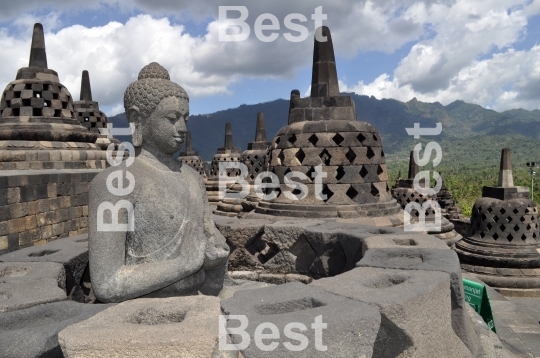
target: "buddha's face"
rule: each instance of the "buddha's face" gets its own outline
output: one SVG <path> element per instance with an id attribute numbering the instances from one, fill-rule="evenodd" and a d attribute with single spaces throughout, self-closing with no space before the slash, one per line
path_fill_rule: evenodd
<path id="1" fill-rule="evenodd" d="M 186 125 L 189 115 L 189 105 L 188 100 L 176 97 L 168 97 L 162 100 L 150 116 L 143 123 L 143 133 L 144 143 L 151 144 L 163 152 L 169 154 L 177 152 L 181 147 L 185 139 L 187 131 Z"/>

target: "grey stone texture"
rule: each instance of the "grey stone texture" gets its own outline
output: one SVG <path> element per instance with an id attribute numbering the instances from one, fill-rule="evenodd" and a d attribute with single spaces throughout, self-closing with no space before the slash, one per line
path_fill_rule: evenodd
<path id="1" fill-rule="evenodd" d="M 63 264 L 66 275 L 66 291 L 70 296 L 73 290 L 80 287 L 83 274 L 88 264 L 88 234 L 78 236 L 56 240 L 46 244 L 37 246 L 33 246 L 4 255 L 0 256 L 0 262 L 12 263 L 19 262 L 53 262 Z"/>
<path id="2" fill-rule="evenodd" d="M 89 319 L 70 326 L 60 332 L 58 338 L 63 352 L 66 357 L 176 357 L 184 357 L 203 358 L 212 357 L 219 339 L 219 330 L 218 319 L 220 312 L 219 298 L 204 296 L 193 296 L 156 299 L 140 299 L 124 302 L 98 313 Z"/>
<path id="3" fill-rule="evenodd" d="M 250 184 L 249 191 L 245 197 L 241 198 L 237 198 L 227 197 L 227 195 L 240 193 L 243 189 L 240 184 L 233 184 L 227 189 L 225 197 L 218 204 L 214 214 L 225 216 L 240 216 L 239 213 L 252 211 L 258 204 L 261 199 L 256 195 L 254 183 L 257 176 L 268 170 L 269 160 L 269 154 L 268 149 L 272 143 L 266 141 L 266 132 L 264 122 L 264 115 L 260 111 L 257 116 L 255 141 L 248 143 L 248 149 L 240 156 L 239 161 L 245 165 L 247 169 L 245 180 Z"/>
<path id="4" fill-rule="evenodd" d="M 310 285 L 337 295 L 352 299 L 375 306 L 380 310 L 381 318 L 381 327 L 374 348 L 374 357 L 435 357 L 439 356 L 450 357 L 473 357 L 471 353 L 454 332 L 450 321 L 451 307 L 450 276 L 444 272 L 389 269 L 361 267 L 332 278 L 325 278 L 315 281 Z"/>
<path id="5" fill-rule="evenodd" d="M 206 178 L 206 175 L 202 158 L 199 156 L 198 152 L 194 151 L 192 147 L 192 141 L 191 132 L 187 130 L 186 137 L 186 147 L 185 151 L 180 153 L 178 159 L 182 164 L 187 165 L 191 167 L 196 171 L 204 178 Z"/>
<path id="6" fill-rule="evenodd" d="M 86 319 L 107 308 L 112 305 L 87 305 L 70 301 L 64 301 L 35 306 L 27 309 L 4 313 L 0 315 L 0 356 L 5 358 L 64 357 L 58 342 L 58 333 L 65 328 Z"/>
<path id="7" fill-rule="evenodd" d="M 540 245 L 538 217 L 538 211 L 536 203 L 529 198 L 529 190 L 525 187 L 514 187 L 510 185 L 512 174 L 511 170 L 510 153 L 508 149 L 503 149 L 501 155 L 500 173 L 501 181 L 498 187 L 483 187 L 483 197 L 477 199 L 472 210 L 471 223 L 471 231 L 465 238 L 457 243 L 455 249 L 459 256 L 463 270 L 477 274 L 480 279 L 489 285 L 498 289 L 504 290 L 510 294 L 519 295 L 522 291 L 540 296 L 540 253 L 538 249 Z"/>
<path id="8" fill-rule="evenodd" d="M 431 235 L 408 233 L 404 233 L 399 235 L 393 234 L 379 235 L 366 238 L 362 241 L 362 253 L 365 254 L 369 249 L 388 248 L 411 249 L 419 248 L 442 249 L 450 249 L 444 242 Z"/>
<path id="9" fill-rule="evenodd" d="M 231 123 L 226 123 L 224 146 L 223 148 L 218 148 L 217 153 L 212 159 L 210 173 L 209 177 L 206 181 L 206 189 L 209 202 L 216 203 L 223 199 L 225 192 L 230 186 L 234 184 L 234 180 L 231 181 L 231 179 L 240 175 L 240 169 L 236 168 L 226 168 L 220 172 L 220 163 L 237 163 L 240 161 L 241 153 L 241 149 L 238 147 L 234 147 L 232 128 Z M 220 180 L 223 183 L 220 189 Z"/>
<path id="10" fill-rule="evenodd" d="M 362 258 L 362 247 L 365 239 L 375 236 L 405 237 L 401 243 L 410 243 L 416 236 L 394 227 L 381 227 L 329 221 L 300 219 L 279 220 L 274 222 L 261 219 L 216 219 L 216 226 L 224 236 L 230 248 L 229 267 L 230 271 L 247 271 L 272 274 L 297 274 L 316 278 L 336 275 L 356 267 L 356 263 Z M 442 242 L 438 243 L 433 242 L 436 238 L 425 235 L 419 234 L 418 244 L 428 247 L 441 247 Z"/>
<path id="11" fill-rule="evenodd" d="M 241 352 L 245 358 L 261 357 L 371 357 L 381 322 L 381 316 L 376 308 L 366 304 L 329 293 L 321 289 L 304 285 L 300 283 L 290 283 L 258 289 L 238 291 L 233 297 L 221 302 L 222 311 L 226 315 L 246 315 L 249 322 L 246 332 L 251 336 L 251 344 Z M 256 327 L 265 322 L 269 322 L 277 326 L 280 333 L 279 339 L 263 340 L 264 344 L 268 344 L 273 341 L 279 344 L 273 351 L 263 351 L 258 348 L 253 338 Z M 309 344 L 303 351 L 292 352 L 285 347 L 285 341 L 297 346 L 297 342 L 284 336 L 284 327 L 291 322 L 297 322 L 305 325 L 308 330 L 301 332 L 307 337 Z M 328 346 L 326 351 L 317 350 L 315 343 L 315 330 L 310 328 L 317 316 L 322 316 L 322 322 L 327 323 L 327 328 L 322 331 L 322 344 Z M 236 344 L 240 344 L 240 336 L 232 335 L 232 341 Z M 238 322 L 231 320 L 228 326 L 237 328 Z"/>
<path id="12" fill-rule="evenodd" d="M 466 304 L 464 297 L 460 265 L 456 253 L 451 250 L 431 249 L 414 249 L 404 250 L 400 248 L 369 249 L 357 266 L 394 269 L 411 270 L 436 271 L 444 272 L 450 275 L 451 307 L 451 315 L 452 327 L 454 331 L 472 353 L 474 355 L 478 355 L 480 344 L 465 309 Z"/>
<path id="13" fill-rule="evenodd" d="M 65 288 L 66 278 L 64 268 L 61 264 L 48 262 L 42 262 L 38 263 L 30 262 L 25 263 L 0 263 L 0 312 L 6 312 L 28 308 L 36 305 L 65 300 L 67 299 Z"/>
<path id="14" fill-rule="evenodd" d="M 254 209 L 257 214 L 310 218 L 380 216 L 393 215 L 402 212 L 390 193 L 385 156 L 380 136 L 375 128 L 368 123 L 357 121 L 355 105 L 350 96 L 340 96 L 333 46 L 330 30 L 324 26 L 317 29 L 317 34 L 323 34 L 328 40 L 324 42 L 319 42 L 316 35 L 314 42 L 312 82 L 311 87 L 311 98 L 301 98 L 295 90 L 291 94 L 288 124 L 276 134 L 269 151 L 269 167 L 280 180 L 280 188 L 275 190 L 277 198 L 264 200 Z M 285 177 L 292 172 L 300 172 L 304 178 L 294 178 L 293 182 L 304 184 L 304 188 L 286 182 Z M 317 181 L 313 178 L 319 165 L 322 171 Z"/>
<path id="15" fill-rule="evenodd" d="M 47 64 L 43 28 L 42 24 L 35 24 L 30 57 L 29 66 L 19 69 L 15 80 L 8 84 L 2 95 L 0 102 L 0 140 L 2 144 L 0 148 L 0 170 L 52 169 L 50 162 L 62 162 L 65 166 L 67 162 L 82 169 L 106 168 L 106 161 L 98 145 L 95 144 L 97 136 L 82 125 L 77 119 L 71 95 L 67 88 L 60 83 L 57 72 L 47 69 Z M 71 159 L 66 159 L 60 154 L 63 150 L 70 151 Z"/>
<path id="16" fill-rule="evenodd" d="M 132 142 L 136 148 L 136 156 L 131 162 L 123 161 L 119 166 L 106 169 L 96 176 L 91 185 L 89 195 L 89 260 L 93 291 L 100 302 L 119 302 L 143 296 L 150 297 L 164 297 L 197 294 L 199 290 L 204 293 L 217 295 L 225 279 L 229 249 L 223 236 L 217 231 L 211 215 L 203 181 L 200 175 L 190 167 L 183 165 L 173 158 L 173 154 L 179 150 L 185 138 L 186 130 L 185 122 L 189 112 L 189 104 L 186 92 L 178 85 L 168 80 L 168 72 L 157 63 L 152 63 L 141 70 L 138 81 L 131 84 L 126 91 L 124 101 L 130 123 L 136 124 Z M 120 196 L 112 194 L 107 184 L 108 177 L 128 175 L 128 171 L 134 181 L 132 189 Z M 125 209 L 113 214 L 111 210 L 98 211 L 103 202 L 113 205 L 125 203 L 133 209 L 131 218 Z M 112 222 L 113 216 L 117 223 L 132 223 L 134 228 L 104 225 Z M 171 112 L 178 113 L 174 122 L 169 117 Z"/>
<path id="17" fill-rule="evenodd" d="M 96 144 L 103 150 L 106 150 L 111 143 L 115 143 L 115 148 L 118 149 L 118 145 L 120 142 L 110 135 L 100 133 L 100 129 L 109 128 L 107 116 L 100 110 L 98 102 L 93 101 L 89 75 L 88 71 L 84 70 L 82 73 L 80 97 L 80 101 L 73 101 L 74 112 L 78 121 L 91 132 L 97 134 Z"/>
<path id="18" fill-rule="evenodd" d="M 60 238 L 88 233 L 88 191 L 92 180 L 97 174 L 99 170 L 71 170 L 65 169 L 61 171 L 50 169 L 52 170 L 12 171 L 3 171 L 0 177 L 0 255 L 22 248 L 46 243 Z"/>
<path id="19" fill-rule="evenodd" d="M 420 215 L 419 211 L 415 208 L 411 208 L 406 209 L 410 203 L 417 203 L 422 206 L 429 202 L 434 204 L 425 210 L 425 221 L 427 225 L 432 225 L 435 223 L 436 209 L 441 216 L 441 224 L 439 228 L 433 229 L 429 229 L 427 233 L 435 235 L 446 243 L 450 247 L 463 238 L 460 234 L 454 230 L 454 224 L 447 219 L 443 214 L 443 210 L 435 206 L 439 204 L 438 194 L 432 195 L 422 194 L 417 191 L 414 186 L 414 178 L 420 172 L 419 167 L 414 158 L 414 151 L 411 151 L 410 154 L 408 179 L 404 179 L 398 178 L 395 185 L 391 191 L 393 197 L 400 204 L 402 209 L 408 211 L 411 217 L 411 223 L 418 223 L 418 219 Z M 419 183 L 420 187 L 425 187 L 425 180 L 421 179 Z"/>

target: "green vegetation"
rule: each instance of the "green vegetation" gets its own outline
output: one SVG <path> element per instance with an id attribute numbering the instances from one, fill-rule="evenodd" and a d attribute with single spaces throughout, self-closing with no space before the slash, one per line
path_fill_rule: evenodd
<path id="1" fill-rule="evenodd" d="M 481 136 L 464 140 L 443 140 L 439 142 L 443 151 L 443 158 L 440 165 L 436 169 L 442 176 L 446 185 L 452 193 L 457 202 L 458 206 L 466 216 L 470 216 L 473 205 L 477 198 L 481 197 L 483 185 L 497 185 L 501 149 L 507 147 L 511 149 L 514 181 L 514 185 L 531 187 L 531 177 L 525 163 L 529 161 L 540 162 L 540 147 L 538 141 L 518 135 L 513 136 Z M 389 185 L 393 185 L 401 170 L 401 177 L 406 177 L 408 173 L 408 160 L 410 151 L 403 150 L 387 156 L 387 164 L 389 171 Z M 540 175 L 534 178 L 538 180 L 533 200 L 540 204 Z M 432 166 L 426 166 L 423 170 L 433 170 Z M 409 148 L 414 148 L 415 142 L 411 142 Z M 425 144 L 427 140 L 421 140 Z M 432 137 L 434 141 L 436 137 Z"/>

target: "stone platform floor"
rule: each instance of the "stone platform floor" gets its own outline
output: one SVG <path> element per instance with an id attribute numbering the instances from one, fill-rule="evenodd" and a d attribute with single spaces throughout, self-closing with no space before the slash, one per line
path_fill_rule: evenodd
<path id="1" fill-rule="evenodd" d="M 518 358 L 540 358 L 540 297 L 533 298 L 507 297 L 501 295 L 491 287 L 487 286 L 490 302 L 494 316 L 496 330 L 503 345 Z M 464 272 L 462 277 L 481 282 L 473 275 Z"/>

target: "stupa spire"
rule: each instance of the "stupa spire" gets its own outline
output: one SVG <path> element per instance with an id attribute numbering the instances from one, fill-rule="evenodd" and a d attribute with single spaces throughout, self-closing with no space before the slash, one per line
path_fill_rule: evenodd
<path id="1" fill-rule="evenodd" d="M 324 26 L 318 28 L 316 31 L 324 37 L 326 37 L 326 42 L 319 42 L 316 35 L 314 41 L 313 64 L 311 90 L 311 97 L 332 97 L 339 96 L 339 89 L 337 73 L 332 39 L 330 31 L 328 27 Z"/>
<path id="2" fill-rule="evenodd" d="M 44 32 L 43 27 L 41 23 L 36 23 L 34 26 L 32 40 L 30 56 L 29 63 L 29 67 L 39 67 L 47 69 L 47 60 L 45 46 Z"/>
<path id="3" fill-rule="evenodd" d="M 224 147 L 227 151 L 228 148 L 229 150 L 234 149 L 234 145 L 232 131 L 232 126 L 230 122 L 228 122 L 226 123 L 225 134 L 225 140 Z"/>
<path id="4" fill-rule="evenodd" d="M 264 121 L 264 115 L 262 112 L 258 112 L 257 116 L 256 131 L 255 142 L 265 142 L 267 141 L 266 132 Z"/>
<path id="5" fill-rule="evenodd" d="M 411 151 L 410 156 L 409 166 L 408 179 L 414 179 L 414 178 L 419 172 L 419 167 L 414 158 L 414 151 Z"/>
<path id="6" fill-rule="evenodd" d="M 504 148 L 501 153 L 500 168 L 498 183 L 498 187 L 514 187 L 513 180 L 512 165 L 511 163 L 510 148 Z"/>
<path id="7" fill-rule="evenodd" d="M 81 102 L 82 101 L 92 101 L 92 95 L 90 82 L 89 75 L 88 71 L 84 70 L 82 74 L 80 97 Z"/>

